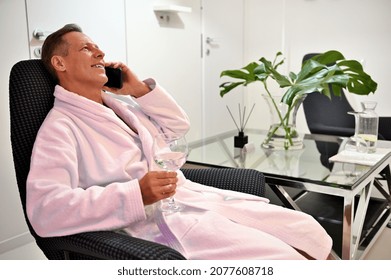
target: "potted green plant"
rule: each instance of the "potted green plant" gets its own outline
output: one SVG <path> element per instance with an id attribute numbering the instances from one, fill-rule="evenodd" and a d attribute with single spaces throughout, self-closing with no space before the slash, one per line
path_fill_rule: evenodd
<path id="1" fill-rule="evenodd" d="M 295 115 L 298 108 L 306 95 L 315 92 L 320 92 L 331 98 L 331 94 L 339 96 L 342 89 L 346 89 L 348 92 L 361 95 L 367 95 L 376 91 L 377 87 L 377 83 L 364 71 L 361 63 L 355 60 L 348 60 L 339 52 L 335 50 L 329 51 L 316 55 L 302 64 L 301 69 L 297 74 L 290 72 L 288 76 L 281 74 L 277 69 L 285 62 L 281 52 L 277 53 L 273 62 L 268 60 L 263 57 L 257 61 L 251 63 L 240 69 L 222 71 L 221 77 L 228 77 L 237 80 L 225 82 L 220 85 L 220 95 L 223 96 L 238 86 L 246 86 L 254 82 L 261 82 L 270 101 L 270 105 L 274 110 L 278 117 L 278 122 L 272 124 L 262 145 L 265 148 L 280 149 L 290 149 L 301 148 L 300 141 L 295 124 Z M 271 78 L 280 88 L 284 89 L 284 93 L 278 101 L 271 93 L 268 86 L 268 82 Z M 281 104 L 285 106 L 285 111 L 281 111 L 279 107 Z M 276 145 L 275 139 L 280 145 Z"/>

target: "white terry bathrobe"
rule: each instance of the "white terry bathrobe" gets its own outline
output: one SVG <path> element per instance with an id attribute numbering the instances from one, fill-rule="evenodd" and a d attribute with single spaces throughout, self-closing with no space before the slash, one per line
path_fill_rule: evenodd
<path id="1" fill-rule="evenodd" d="M 153 135 L 159 130 L 185 132 L 189 129 L 189 122 L 186 114 L 163 88 L 158 85 L 150 93 L 137 99 L 137 103 L 130 97 L 116 97 L 108 93 L 102 93 L 105 106 L 68 91 L 57 85 L 55 89 L 55 103 L 39 131 L 33 150 L 30 171 L 27 182 L 27 211 L 29 219 L 37 234 L 44 237 L 66 235 L 89 231 L 106 230 L 122 230 L 131 235 L 170 246 L 178 250 L 189 259 L 304 259 L 293 247 L 305 252 L 316 259 L 326 259 L 331 249 L 332 241 L 322 227 L 310 215 L 269 204 L 267 199 L 246 194 L 223 190 L 198 184 L 186 179 L 179 170 L 178 174 L 179 180 L 175 200 L 185 205 L 185 210 L 167 215 L 155 210 L 155 205 L 144 207 L 138 181 L 150 170 L 156 169 L 152 156 Z"/>

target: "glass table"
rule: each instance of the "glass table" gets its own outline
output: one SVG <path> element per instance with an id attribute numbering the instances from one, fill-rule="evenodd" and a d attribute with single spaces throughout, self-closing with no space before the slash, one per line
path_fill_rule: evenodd
<path id="1" fill-rule="evenodd" d="M 391 176 L 390 172 L 391 158 L 391 141 L 378 141 L 379 150 L 387 151 L 383 157 L 371 165 L 329 161 L 330 157 L 337 154 L 343 147 L 346 138 L 336 136 L 320 135 L 304 135 L 304 149 L 291 151 L 273 151 L 261 148 L 261 144 L 266 135 L 266 131 L 258 130 L 246 130 L 245 133 L 248 137 L 248 144 L 243 148 L 234 148 L 234 141 L 237 131 L 231 131 L 197 141 L 189 143 L 190 151 L 187 164 L 192 165 L 206 167 L 248 168 L 261 171 L 265 176 L 266 182 L 283 206 L 302 211 L 314 216 L 330 235 L 333 239 L 333 253 L 335 258 L 348 259 L 362 259 L 389 221 L 391 216 Z"/>

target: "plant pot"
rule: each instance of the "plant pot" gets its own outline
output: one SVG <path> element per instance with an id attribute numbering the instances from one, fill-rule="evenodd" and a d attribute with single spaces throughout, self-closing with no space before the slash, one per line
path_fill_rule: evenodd
<path id="1" fill-rule="evenodd" d="M 297 131 L 296 126 L 296 117 L 298 109 L 304 100 L 306 95 L 297 96 L 290 106 L 282 102 L 281 103 L 282 96 L 275 96 L 271 97 L 268 95 L 263 95 L 268 104 L 271 118 L 271 124 L 266 137 L 261 146 L 265 149 L 280 150 L 296 150 L 303 149 L 304 147 L 302 138 Z"/>

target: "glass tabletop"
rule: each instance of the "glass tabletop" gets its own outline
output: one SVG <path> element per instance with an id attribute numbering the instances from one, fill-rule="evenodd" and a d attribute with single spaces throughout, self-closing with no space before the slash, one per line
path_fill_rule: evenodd
<path id="1" fill-rule="evenodd" d="M 357 182 L 368 174 L 373 166 L 360 164 L 336 162 L 329 161 L 329 158 L 335 155 L 343 149 L 344 142 L 346 138 L 335 136 L 309 134 L 304 136 L 304 149 L 289 151 L 274 151 L 262 148 L 261 144 L 266 135 L 266 131 L 260 130 L 246 130 L 245 133 L 248 137 L 248 144 L 242 149 L 234 147 L 234 138 L 237 134 L 237 131 L 231 131 L 189 143 L 190 151 L 188 162 L 214 166 L 240 168 L 248 168 L 258 170 L 262 172 L 269 177 L 272 176 L 288 181 L 290 179 L 296 182 L 314 183 L 318 185 L 328 186 L 336 188 L 353 189 Z M 378 147 L 386 148 L 391 150 L 391 141 L 378 141 Z M 391 155 L 389 152 L 379 161 L 383 161 L 389 159 Z"/>

